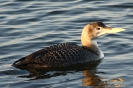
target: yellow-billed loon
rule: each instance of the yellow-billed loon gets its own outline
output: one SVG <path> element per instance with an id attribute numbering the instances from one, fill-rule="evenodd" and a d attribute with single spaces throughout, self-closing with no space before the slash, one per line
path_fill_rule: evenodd
<path id="1" fill-rule="evenodd" d="M 101 36 L 105 34 L 114 33 L 124 31 L 124 29 L 120 28 L 112 28 L 105 25 L 101 22 L 93 22 L 89 24 L 88 24 L 83 28 L 81 36 L 81 42 L 82 46 L 78 46 L 77 44 L 71 43 L 64 43 L 50 46 L 35 52 L 27 56 L 20 59 L 13 63 L 13 66 L 17 68 L 23 69 L 28 68 L 44 68 L 61 67 L 70 66 L 74 65 L 83 64 L 87 62 L 92 62 L 92 63 L 96 61 L 100 60 L 105 56 L 99 48 L 97 44 L 97 43 L 96 39 Z"/>

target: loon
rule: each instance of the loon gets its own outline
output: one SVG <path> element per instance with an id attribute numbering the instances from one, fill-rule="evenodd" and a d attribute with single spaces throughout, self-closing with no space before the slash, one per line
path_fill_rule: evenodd
<path id="1" fill-rule="evenodd" d="M 96 39 L 103 35 L 107 34 L 120 32 L 125 30 L 126 29 L 118 28 L 112 28 L 107 26 L 101 22 L 90 22 L 92 23 L 88 24 L 83 28 L 81 36 L 81 42 L 82 46 L 80 46 L 74 43 L 65 43 L 53 45 L 40 50 L 33 53 L 18 60 L 13 63 L 13 66 L 20 69 L 33 68 L 44 68 L 61 67 L 70 66 L 74 65 L 83 64 L 87 62 L 92 62 L 92 63 L 96 61 L 102 60 L 103 57 L 104 59 L 104 54 L 102 52 L 99 48 L 97 44 L 97 43 Z"/>

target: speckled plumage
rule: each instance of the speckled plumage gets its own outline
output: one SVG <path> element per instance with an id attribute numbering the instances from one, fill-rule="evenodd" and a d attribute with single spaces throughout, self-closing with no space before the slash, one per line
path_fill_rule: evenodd
<path id="1" fill-rule="evenodd" d="M 92 64 L 96 66 L 99 64 L 102 59 L 103 57 L 104 59 L 104 54 L 102 52 L 99 48 L 97 44 L 97 43 L 96 39 L 101 36 L 108 33 L 114 33 L 123 31 L 125 29 L 115 28 L 111 28 L 105 25 L 101 22 L 93 22 L 91 23 L 86 25 L 83 29 L 81 35 L 81 42 L 82 46 L 79 46 L 73 43 L 67 43 L 59 44 L 48 47 L 45 48 L 35 52 L 31 54 L 16 61 L 13 65 L 14 66 L 17 68 L 23 69 L 32 68 L 52 68 L 69 67 L 67 66 L 73 67 L 73 66 L 77 68 L 83 65 L 83 66 L 87 67 L 88 65 Z"/>
<path id="2" fill-rule="evenodd" d="M 96 61 L 100 59 L 98 55 L 94 54 L 94 52 L 90 50 L 84 48 L 73 43 L 62 43 L 64 44 L 59 44 L 48 47 L 45 48 L 31 54 L 30 55 L 23 58 L 17 61 L 13 64 L 15 67 L 22 68 L 28 68 L 32 67 L 36 68 L 45 67 L 59 67 L 73 65 L 79 64 L 92 61 Z"/>

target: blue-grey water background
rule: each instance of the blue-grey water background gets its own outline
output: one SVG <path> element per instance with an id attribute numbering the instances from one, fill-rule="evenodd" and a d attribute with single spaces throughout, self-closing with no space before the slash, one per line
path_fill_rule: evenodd
<path id="1" fill-rule="evenodd" d="M 132 35 L 133 33 L 133 0 L 0 0 L 0 88 L 93 88 L 91 87 L 98 88 L 132 88 L 133 86 L 133 43 Z M 48 46 L 55 44 L 67 42 L 74 42 L 80 45 L 80 35 L 83 27 L 87 24 L 95 21 L 102 21 L 107 25 L 113 27 L 117 27 L 124 28 L 127 30 L 121 33 L 115 34 L 106 35 L 98 39 L 99 46 L 105 55 L 104 59 L 96 69 L 90 71 L 86 70 L 84 71 L 70 72 L 66 72 L 59 75 L 51 75 L 58 72 L 50 71 L 43 75 L 47 75 L 49 76 L 35 77 L 29 78 L 23 77 L 29 74 L 29 72 L 25 70 L 20 70 L 15 68 L 11 66 L 13 62 L 33 52 Z"/>

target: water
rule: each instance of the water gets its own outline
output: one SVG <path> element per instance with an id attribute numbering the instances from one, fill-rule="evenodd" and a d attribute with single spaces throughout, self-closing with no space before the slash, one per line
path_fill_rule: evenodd
<path id="1" fill-rule="evenodd" d="M 133 42 L 132 44 L 133 22 L 132 20 L 133 16 L 133 0 L 102 0 L 101 1 L 97 0 L 66 0 L 68 1 L 58 0 L 42 0 L 1 0 L 0 3 L 0 87 L 3 88 L 63 88 L 113 88 L 132 88 L 133 84 L 133 66 L 132 62 L 133 54 Z M 29 54 L 44 47 L 49 46 L 55 44 L 67 42 L 75 42 L 80 45 L 80 34 L 84 26 L 89 23 L 95 21 L 103 21 L 107 25 L 113 27 L 127 28 L 126 32 L 116 34 L 112 34 L 101 37 L 98 41 L 101 49 L 105 55 L 103 62 L 95 69 L 91 70 L 77 71 L 78 72 L 72 71 L 61 72 L 55 71 L 50 71 L 46 73 L 39 77 L 27 77 L 29 74 L 29 72 L 25 70 L 20 70 L 15 68 L 11 66 L 12 63 L 20 58 Z"/>

